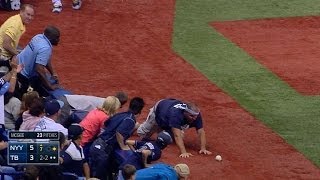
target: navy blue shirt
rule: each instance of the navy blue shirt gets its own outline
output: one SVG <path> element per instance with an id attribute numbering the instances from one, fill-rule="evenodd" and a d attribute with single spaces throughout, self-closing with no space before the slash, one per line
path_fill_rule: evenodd
<path id="1" fill-rule="evenodd" d="M 118 113 L 111 117 L 109 120 L 105 121 L 105 123 L 104 132 L 99 136 L 109 144 L 114 144 L 116 148 L 120 148 L 118 142 L 117 144 L 116 136 L 116 132 L 120 133 L 124 138 L 124 141 L 128 139 L 132 134 L 134 130 L 136 121 L 134 114 L 130 111 L 126 112 Z"/>
<path id="2" fill-rule="evenodd" d="M 149 142 L 141 141 L 136 141 L 134 146 L 136 150 L 135 151 L 132 155 L 131 155 L 121 164 L 119 169 L 122 169 L 125 164 L 129 164 L 135 166 L 135 167 L 137 170 L 145 168 L 144 167 L 142 156 L 142 151 L 145 150 L 150 150 L 151 152 L 147 159 L 147 163 L 150 163 L 157 160 L 161 157 L 161 149 L 158 144 L 154 141 Z"/>
<path id="3" fill-rule="evenodd" d="M 175 99 L 163 99 L 158 105 L 155 114 L 155 118 L 158 125 L 164 130 L 171 130 L 171 128 L 176 128 L 182 130 L 191 127 L 195 127 L 197 130 L 203 128 L 202 119 L 201 114 L 199 114 L 196 120 L 189 124 L 187 120 L 184 116 L 184 110 L 174 106 L 178 104 L 182 104 L 184 103 L 180 101 Z"/>
<path id="4" fill-rule="evenodd" d="M 82 147 L 81 147 L 77 145 L 73 142 L 71 142 L 69 146 L 66 147 L 62 150 L 60 155 L 63 159 L 63 163 L 61 164 L 63 171 L 63 172 L 67 172 L 74 173 L 79 176 L 81 177 L 84 176 L 83 169 L 83 165 L 86 161 L 85 160 L 85 156 L 84 156 Z"/>

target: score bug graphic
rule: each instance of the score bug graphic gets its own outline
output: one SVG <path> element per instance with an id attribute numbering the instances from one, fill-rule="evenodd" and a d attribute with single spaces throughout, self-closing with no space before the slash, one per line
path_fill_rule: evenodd
<path id="1" fill-rule="evenodd" d="M 48 138 L 48 133 L 40 132 L 44 134 L 39 135 L 39 132 L 22 132 L 24 133 L 19 132 L 20 139 L 10 138 L 11 137 L 18 137 L 17 134 L 10 134 L 15 132 L 9 132 L 9 136 L 10 139 L 8 145 L 8 165 L 26 164 L 58 165 L 59 163 L 59 145 L 58 136 L 55 135 L 56 132 L 50 132 L 53 138 L 51 139 L 25 139 L 28 138 L 33 138 L 39 136 Z"/>

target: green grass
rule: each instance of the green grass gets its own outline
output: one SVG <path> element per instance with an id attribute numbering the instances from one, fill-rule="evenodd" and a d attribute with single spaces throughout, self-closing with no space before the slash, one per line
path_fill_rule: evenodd
<path id="1" fill-rule="evenodd" d="M 317 96 L 302 96 L 267 69 L 262 66 L 254 59 L 211 27 L 210 23 L 216 21 L 256 19 L 266 18 L 303 16 L 320 14 L 320 0 L 227 0 L 177 0 L 174 26 L 173 45 L 174 50 L 186 60 L 205 75 L 209 79 L 235 99 L 244 108 L 250 112 L 258 119 L 271 128 L 319 167 L 320 165 L 320 111 L 318 110 L 320 106 L 320 98 Z"/>

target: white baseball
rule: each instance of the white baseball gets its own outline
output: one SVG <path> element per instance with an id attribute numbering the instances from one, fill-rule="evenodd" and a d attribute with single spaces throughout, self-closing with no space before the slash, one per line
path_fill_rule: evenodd
<path id="1" fill-rule="evenodd" d="M 218 161 L 222 161 L 222 157 L 219 155 L 218 155 L 214 158 Z"/>

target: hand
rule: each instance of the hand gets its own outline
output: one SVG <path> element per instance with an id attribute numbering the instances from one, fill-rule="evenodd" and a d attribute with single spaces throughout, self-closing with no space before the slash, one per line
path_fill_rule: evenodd
<path id="1" fill-rule="evenodd" d="M 12 69 L 17 69 L 18 64 L 18 60 L 16 56 L 14 56 L 10 59 L 12 60 L 9 60 L 10 65 Z"/>
<path id="2" fill-rule="evenodd" d="M 18 72 L 16 73 L 20 73 L 24 67 L 24 65 L 23 64 L 19 64 L 17 67 L 16 71 Z"/>
<path id="3" fill-rule="evenodd" d="M 22 72 L 21 71 L 24 67 L 24 65 L 23 64 L 19 64 L 17 57 L 18 56 L 13 56 L 10 62 L 10 65 L 12 68 L 14 70 L 18 73 Z"/>
<path id="4" fill-rule="evenodd" d="M 0 141 L 0 150 L 2 150 L 8 147 L 8 143 L 4 141 Z"/>
<path id="5" fill-rule="evenodd" d="M 58 159 L 60 164 L 63 164 L 63 160 L 64 161 L 62 157 L 59 157 Z"/>
<path id="6" fill-rule="evenodd" d="M 54 80 L 58 81 L 58 75 L 57 74 L 53 74 L 52 77 Z"/>
<path id="7" fill-rule="evenodd" d="M 184 158 L 189 158 L 190 156 L 194 156 L 190 153 L 189 153 L 185 152 L 187 153 L 183 153 L 178 156 Z"/>
<path id="8" fill-rule="evenodd" d="M 211 155 L 213 153 L 205 149 L 201 149 L 199 152 L 199 154 Z"/>

